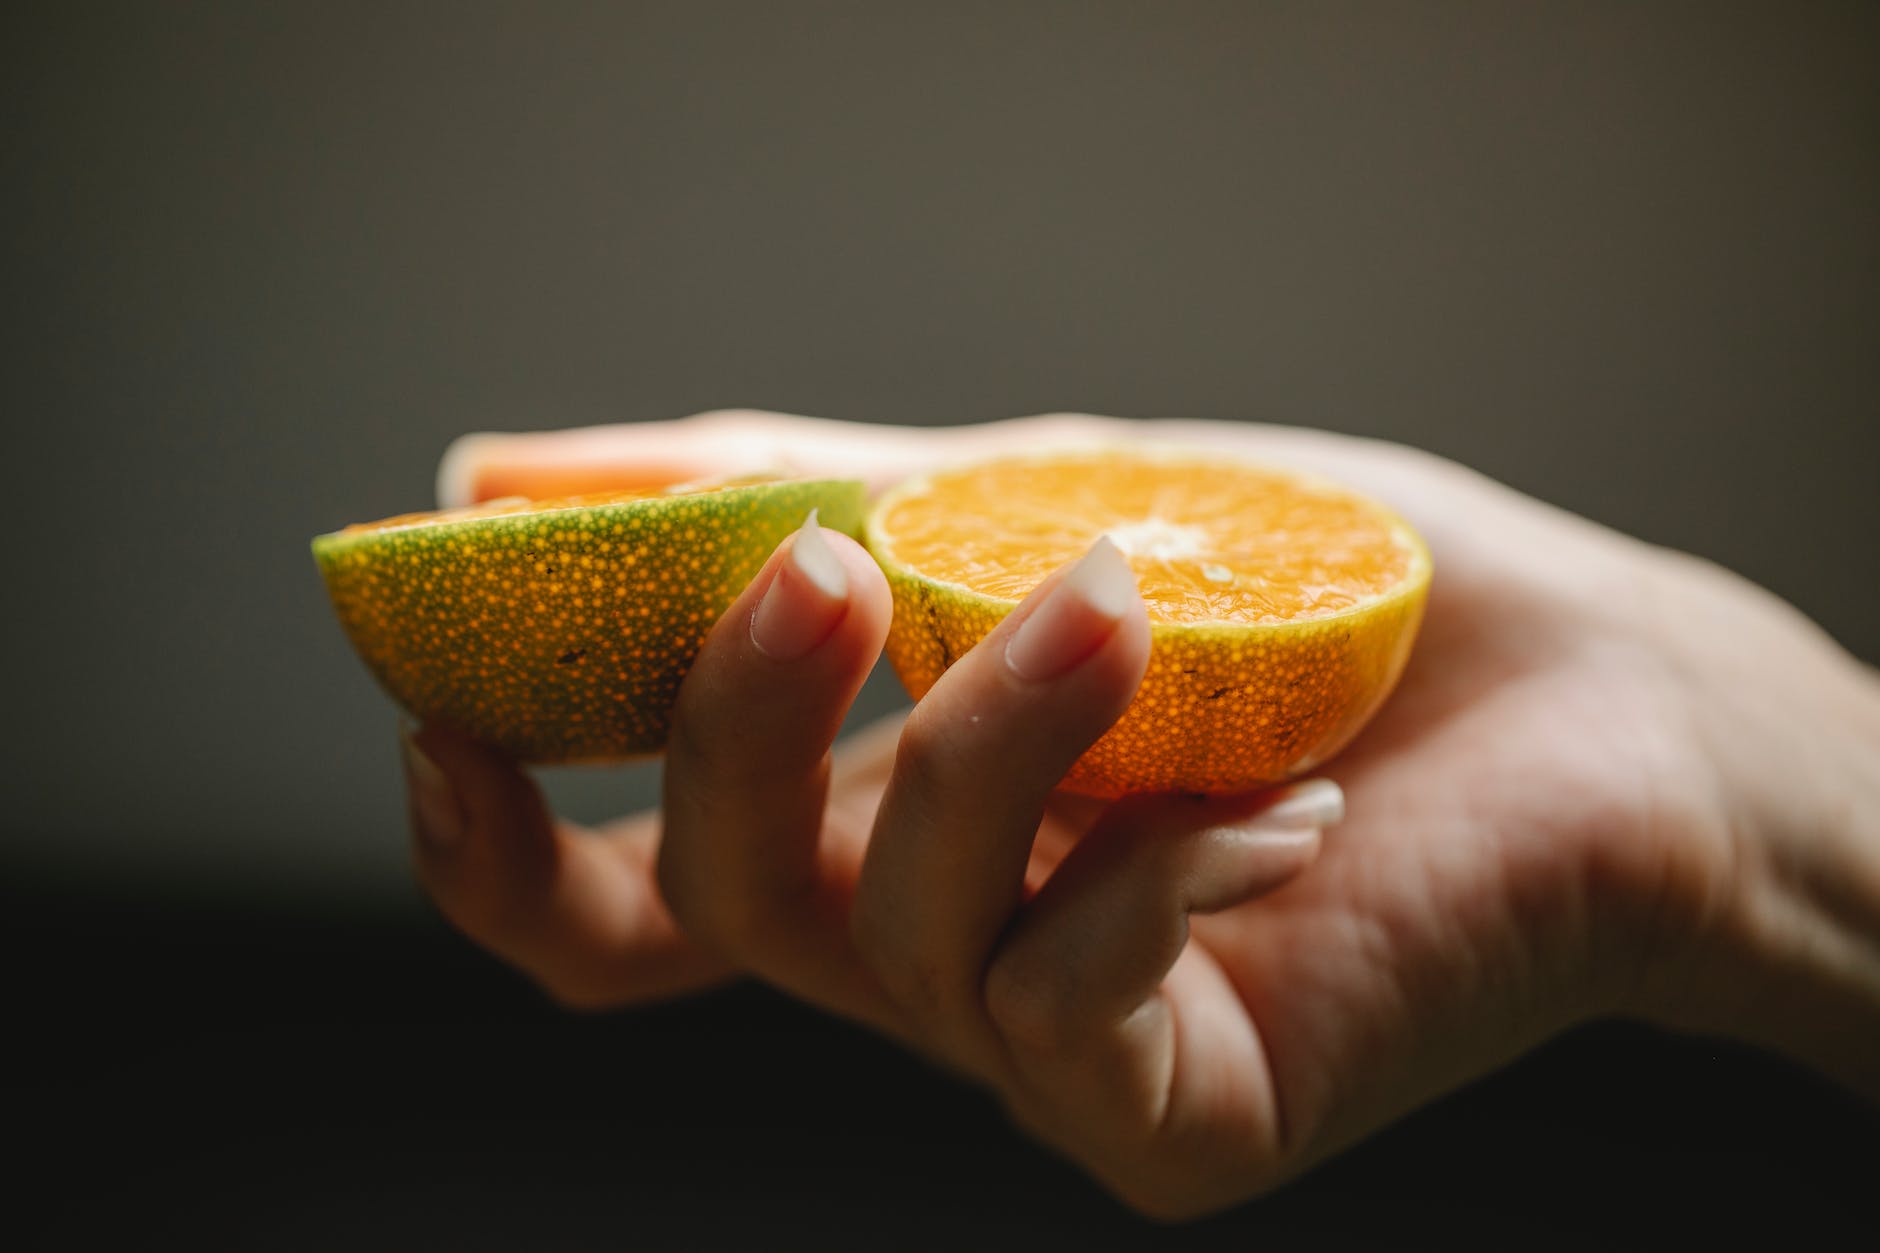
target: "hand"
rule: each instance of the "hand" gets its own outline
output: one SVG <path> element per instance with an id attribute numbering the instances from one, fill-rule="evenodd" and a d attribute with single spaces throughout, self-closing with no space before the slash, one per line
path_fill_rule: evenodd
<path id="1" fill-rule="evenodd" d="M 1314 468 L 1389 500 L 1424 532 L 1438 568 L 1422 636 L 1397 694 L 1319 782 L 1268 795 L 1206 802 L 1145 798 L 1107 807 L 1050 790 L 1130 699 L 1146 656 L 1146 624 L 1125 573 L 1100 548 L 1041 588 L 907 717 L 828 752 L 837 726 L 879 649 L 889 614 L 885 584 L 866 554 L 838 534 L 806 532 L 786 542 L 713 632 L 684 688 L 666 772 L 666 809 L 596 837 L 556 824 L 525 777 L 489 752 L 432 727 L 414 737 L 412 780 L 420 873 L 447 916 L 569 1004 L 601 1006 L 661 996 L 745 971 L 895 1036 L 995 1089 L 1020 1121 L 1147 1213 L 1192 1215 L 1266 1190 L 1418 1104 L 1585 1018 L 1618 1012 L 1765 1041 L 1880 1093 L 1880 903 L 1880 703 L 1872 676 L 1781 603 L 1716 569 L 1633 542 L 1413 450 L 1309 432 L 1209 423 L 1156 423 L 1152 434 Z M 1137 425 L 1073 416 L 926 432 L 733 413 L 666 424 L 460 441 L 441 474 L 447 502 L 774 465 L 888 482 L 932 461 L 1069 437 L 1140 435 Z"/>

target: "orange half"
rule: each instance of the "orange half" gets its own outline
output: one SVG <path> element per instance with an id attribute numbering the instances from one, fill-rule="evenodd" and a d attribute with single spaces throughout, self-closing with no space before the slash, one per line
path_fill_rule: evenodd
<path id="1" fill-rule="evenodd" d="M 1137 579 L 1151 621 L 1153 648 L 1148 672 L 1130 709 L 1074 766 L 1066 786 L 1098 795 L 1167 791 L 1221 793 L 1251 789 L 1310 771 L 1345 746 L 1384 702 L 1406 664 L 1427 596 L 1432 567 L 1426 545 L 1407 523 L 1380 503 L 1316 476 L 1195 451 L 1138 446 L 1057 452 L 983 462 L 907 480 L 879 499 L 866 524 L 866 540 L 889 580 L 896 604 L 887 655 L 916 700 L 1052 571 L 1074 560 L 1105 534 L 1123 551 Z"/>
<path id="2" fill-rule="evenodd" d="M 544 500 L 507 499 L 451 511 L 403 515 L 317 537 L 311 546 L 336 614 L 355 650 L 385 691 L 415 718 L 450 724 L 526 762 L 620 761 L 664 747 L 677 692 L 706 635 L 777 547 L 815 509 L 823 525 L 854 535 L 862 519 L 865 491 L 860 481 L 770 480 L 748 477 Z"/>

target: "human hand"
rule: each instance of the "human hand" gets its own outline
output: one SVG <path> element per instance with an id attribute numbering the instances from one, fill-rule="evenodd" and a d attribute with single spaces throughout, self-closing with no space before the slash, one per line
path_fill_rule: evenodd
<path id="1" fill-rule="evenodd" d="M 1156 423 L 1152 434 L 1318 469 L 1389 501 L 1421 529 L 1438 564 L 1421 640 L 1395 697 L 1325 774 L 1342 786 L 1350 813 L 1320 848 L 1317 827 L 1338 815 L 1334 787 L 1207 803 L 1165 798 L 1106 806 L 1049 792 L 1066 767 L 1129 701 L 1147 651 L 1140 606 L 1101 551 L 1039 594 L 950 673 L 908 719 L 827 750 L 887 628 L 887 590 L 866 554 L 833 533 L 788 541 L 712 634 L 684 689 L 666 776 L 667 808 L 596 839 L 558 827 L 520 771 L 435 727 L 414 737 L 413 798 L 420 838 L 419 871 L 447 916 L 572 1005 L 627 1004 L 744 971 L 888 1032 L 995 1088 L 1018 1119 L 1148 1213 L 1196 1214 L 1271 1187 L 1418 1104 L 1587 1017 L 1617 1012 L 1745 1036 L 1796 1052 L 1873 1091 L 1880 994 L 1876 759 L 1880 714 L 1872 677 L 1779 602 L 1721 572 L 1614 535 L 1419 452 L 1310 432 L 1209 423 Z M 768 466 L 889 481 L 936 460 L 1053 440 L 1150 434 L 1143 426 L 1074 416 L 926 432 L 734 413 L 668 424 L 462 441 L 443 467 L 446 502 Z M 1058 614 L 1069 667 L 1043 680 L 1014 672 L 1004 644 L 1031 612 Z"/>

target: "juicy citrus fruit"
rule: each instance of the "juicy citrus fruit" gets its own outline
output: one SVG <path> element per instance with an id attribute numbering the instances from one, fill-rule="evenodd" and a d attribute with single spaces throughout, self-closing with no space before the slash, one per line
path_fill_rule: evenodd
<path id="1" fill-rule="evenodd" d="M 913 478 L 883 495 L 869 515 L 865 539 L 888 577 L 895 603 L 887 656 L 916 700 L 1051 571 L 1077 558 L 1104 534 L 1122 550 L 1135 574 L 1151 620 L 1152 660 L 1132 706 L 1075 766 L 1065 784 L 1098 795 L 1167 791 L 1218 793 L 1249 789 L 1308 771 L 1343 747 L 1380 706 L 1402 673 L 1422 614 L 1432 569 L 1426 546 L 1408 525 L 1387 509 L 1347 489 L 1298 472 L 1237 462 L 1213 454 L 1137 447 L 1062 452 L 996 460 Z"/>
<path id="2" fill-rule="evenodd" d="M 406 515 L 319 536 L 312 547 L 336 611 L 356 651 L 392 698 L 419 719 L 444 721 L 523 760 L 549 762 L 621 759 L 663 748 L 678 687 L 707 633 L 776 548 L 816 508 L 822 525 L 856 535 L 863 511 L 864 487 L 852 481 L 744 482 L 598 494 L 544 501 L 504 501 L 448 512 Z"/>

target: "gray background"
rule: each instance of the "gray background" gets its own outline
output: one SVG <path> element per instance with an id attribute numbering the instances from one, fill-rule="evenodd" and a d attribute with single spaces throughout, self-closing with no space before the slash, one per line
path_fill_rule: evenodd
<path id="1" fill-rule="evenodd" d="M 1880 474 L 1880 9 L 1870 4 L 742 4 L 18 5 L 4 18 L 7 499 L 6 873 L 416 906 L 406 882 L 391 715 L 331 623 L 305 545 L 318 530 L 427 504 L 436 454 L 459 431 L 669 417 L 712 406 L 749 405 L 901 423 L 978 420 L 1044 409 L 1255 418 L 1389 437 L 1435 449 L 1611 525 L 1711 556 L 1778 590 L 1868 659 L 1880 656 Z M 574 809 L 596 813 L 650 793 L 647 770 L 555 783 Z"/>
<path id="2" fill-rule="evenodd" d="M 305 546 L 314 532 L 427 504 L 437 454 L 460 431 L 669 417 L 741 404 L 891 422 L 961 422 L 1054 408 L 1295 422 L 1422 444 L 1622 529 L 1703 553 L 1777 589 L 1866 659 L 1880 658 L 1880 7 L 1869 3 L 480 4 L 11 3 L 0 13 L 0 228 L 7 519 L 0 904 L 7 1024 L 0 1102 L 27 1162 L 0 1228 L 8 1248 L 870 1248 L 1583 1247 L 1651 1243 L 1732 1247 L 1759 1221 L 1793 1241 L 1866 1222 L 1874 1112 L 1771 1057 L 1613 1022 L 1586 1027 L 1419 1113 L 1275 1196 L 1179 1233 L 1132 1220 L 1087 1179 L 1010 1128 L 992 1101 L 885 1043 L 748 984 L 661 1008 L 573 1018 L 447 930 L 408 879 L 391 713 L 339 636 Z M 594 817 L 652 796 L 654 769 L 554 777 L 573 810 Z"/>

